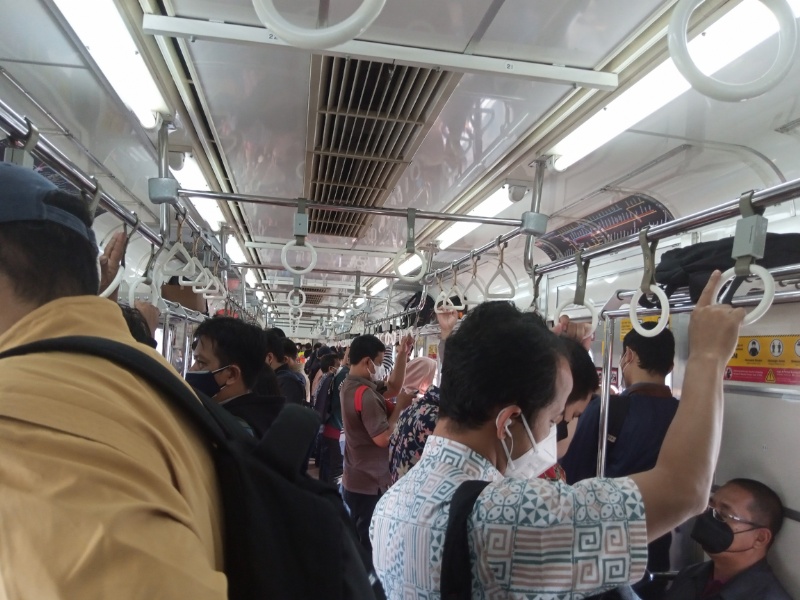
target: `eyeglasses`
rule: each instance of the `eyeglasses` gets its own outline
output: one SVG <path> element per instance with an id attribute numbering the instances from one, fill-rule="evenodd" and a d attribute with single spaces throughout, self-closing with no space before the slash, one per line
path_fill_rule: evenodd
<path id="1" fill-rule="evenodd" d="M 719 511 L 714 507 L 708 506 L 707 510 L 710 510 L 713 518 L 720 522 L 726 523 L 729 520 L 749 525 L 756 528 L 765 528 L 765 526 L 743 519 L 737 516 L 723 513 Z"/>

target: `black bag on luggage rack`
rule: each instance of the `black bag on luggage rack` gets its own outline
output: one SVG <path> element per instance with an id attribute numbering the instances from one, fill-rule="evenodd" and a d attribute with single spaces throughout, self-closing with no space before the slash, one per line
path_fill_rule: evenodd
<path id="1" fill-rule="evenodd" d="M 424 304 L 419 312 L 415 314 L 403 316 L 401 319 L 400 328 L 405 329 L 411 326 L 422 327 L 429 324 L 432 320 L 435 301 L 430 295 L 426 295 Z M 403 313 L 415 309 L 420 305 L 422 292 L 418 291 L 403 305 Z"/>
<path id="2" fill-rule="evenodd" d="M 232 600 L 303 600 L 314 599 L 351 600 L 385 600 L 385 593 L 371 566 L 371 559 L 356 540 L 352 524 L 334 487 L 309 477 L 302 470 L 308 449 L 319 429 L 319 419 L 313 409 L 287 404 L 262 440 L 258 441 L 248 435 L 225 409 L 201 394 L 199 400 L 173 372 L 146 354 L 124 344 L 101 338 L 73 336 L 43 340 L 15 348 L 0 354 L 0 358 L 45 352 L 63 352 L 88 354 L 109 360 L 140 376 L 163 392 L 194 424 L 208 441 L 208 446 L 215 463 L 224 512 L 225 550 L 225 572 L 228 582 L 228 597 Z"/>
<path id="3" fill-rule="evenodd" d="M 734 266 L 736 260 L 731 257 L 734 237 L 714 241 L 698 243 L 688 247 L 669 250 L 663 254 L 655 272 L 655 281 L 663 286 L 668 297 L 677 289 L 688 286 L 692 302 L 697 302 L 713 271 L 718 269 L 724 272 Z M 764 257 L 755 262 L 766 269 L 800 263 L 800 234 L 783 234 L 767 233 Z M 731 288 L 733 293 L 740 286 L 741 280 L 737 278 Z"/>

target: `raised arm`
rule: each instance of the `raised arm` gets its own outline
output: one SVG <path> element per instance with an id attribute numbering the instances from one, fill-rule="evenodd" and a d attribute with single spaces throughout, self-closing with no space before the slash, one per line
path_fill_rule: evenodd
<path id="1" fill-rule="evenodd" d="M 387 388 L 383 395 L 387 398 L 394 398 L 400 393 L 404 381 L 409 352 L 413 349 L 414 341 L 410 335 L 406 335 L 400 342 L 394 367 L 387 381 Z"/>
<path id="2" fill-rule="evenodd" d="M 725 305 L 712 305 L 712 292 L 721 275 L 717 270 L 711 277 L 692 314 L 689 330 L 690 346 L 683 387 L 683 392 L 679 407 L 663 442 L 656 466 L 652 470 L 632 476 L 642 495 L 645 507 L 648 537 L 651 541 L 663 535 L 692 516 L 704 510 L 710 494 L 713 475 L 719 452 L 722 428 L 723 406 L 722 376 L 726 364 L 734 352 L 738 334 L 745 311 Z"/>

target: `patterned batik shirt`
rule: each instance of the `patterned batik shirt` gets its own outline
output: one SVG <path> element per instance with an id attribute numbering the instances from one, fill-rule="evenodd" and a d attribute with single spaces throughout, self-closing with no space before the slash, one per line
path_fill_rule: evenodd
<path id="1" fill-rule="evenodd" d="M 421 399 L 416 400 L 401 413 L 389 441 L 390 455 L 390 472 L 393 484 L 401 477 L 405 475 L 420 459 L 428 437 L 433 434 L 437 422 L 439 407 L 439 391 L 437 387 L 431 386 Z"/>
<path id="2" fill-rule="evenodd" d="M 468 522 L 473 599 L 489 600 L 514 599 L 577 600 L 642 578 L 647 560 L 647 541 L 644 507 L 639 490 L 631 479 L 587 479 L 574 486 L 542 479 L 524 480 L 504 477 L 488 460 L 460 443 L 434 435 L 429 437 L 422 457 L 418 464 L 385 493 L 377 504 L 371 525 L 374 565 L 390 600 L 420 599 L 439 600 L 442 551 L 452 495 L 461 482 L 479 479 L 491 482 L 480 495 Z"/>

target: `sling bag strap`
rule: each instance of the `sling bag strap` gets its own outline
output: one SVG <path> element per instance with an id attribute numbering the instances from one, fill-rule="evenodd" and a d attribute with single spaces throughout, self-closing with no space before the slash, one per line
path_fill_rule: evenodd
<path id="1" fill-rule="evenodd" d="M 481 493 L 490 482 L 479 480 L 472 480 L 461 483 L 455 493 L 451 502 L 444 543 L 441 567 L 441 578 L 440 587 L 442 600 L 471 600 L 472 594 L 471 565 L 469 551 L 467 523 L 476 501 Z"/>
<path id="2" fill-rule="evenodd" d="M 36 353 L 58 352 L 86 354 L 111 361 L 139 376 L 158 388 L 186 415 L 216 444 L 236 440 L 252 445 L 254 440 L 237 424 L 233 426 L 234 418 L 212 400 L 200 397 L 191 391 L 176 373 L 147 354 L 125 344 L 104 338 L 88 336 L 68 336 L 41 340 L 10 349 L 0 354 L 1 359 Z"/>

